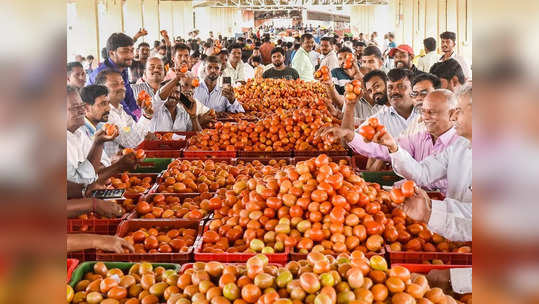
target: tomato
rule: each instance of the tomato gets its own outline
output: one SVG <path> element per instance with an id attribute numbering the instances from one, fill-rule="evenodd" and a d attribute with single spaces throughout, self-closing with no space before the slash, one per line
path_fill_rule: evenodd
<path id="1" fill-rule="evenodd" d="M 361 135 L 367 140 L 372 140 L 375 134 L 375 130 L 372 126 L 368 125 L 363 125 L 365 126 L 361 126 L 358 132 Z"/>
<path id="2" fill-rule="evenodd" d="M 395 188 L 390 191 L 390 197 L 393 202 L 397 204 L 401 204 L 404 202 L 405 198 L 400 188 Z"/>
<path id="3" fill-rule="evenodd" d="M 410 180 L 406 180 L 401 186 L 401 190 L 403 195 L 408 198 L 408 197 L 412 197 L 415 193 L 415 182 Z"/>

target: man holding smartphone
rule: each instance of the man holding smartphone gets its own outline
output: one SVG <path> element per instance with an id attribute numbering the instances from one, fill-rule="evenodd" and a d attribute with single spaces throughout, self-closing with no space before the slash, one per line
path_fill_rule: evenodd
<path id="1" fill-rule="evenodd" d="M 217 112 L 229 112 L 233 113 L 244 112 L 242 105 L 236 100 L 235 101 L 234 91 L 231 84 L 231 77 L 223 77 L 223 85 L 218 87 L 218 80 L 221 75 L 221 62 L 218 56 L 209 56 L 206 61 L 205 70 L 206 77 L 194 91 L 194 96 L 196 100 L 208 107 L 215 110 Z"/>
<path id="2" fill-rule="evenodd" d="M 197 113 L 197 101 L 192 97 L 193 91 L 192 81 L 194 77 L 187 73 L 182 73 L 176 69 L 174 78 L 170 80 L 160 88 L 153 98 L 152 106 L 154 114 L 151 123 L 151 132 L 162 131 L 168 132 L 171 131 L 200 131 L 202 130 Z"/>

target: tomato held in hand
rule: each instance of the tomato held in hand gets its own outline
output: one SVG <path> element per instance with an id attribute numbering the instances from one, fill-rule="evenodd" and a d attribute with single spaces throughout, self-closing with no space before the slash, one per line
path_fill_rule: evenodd
<path id="1" fill-rule="evenodd" d="M 411 197 L 414 195 L 415 191 L 415 186 L 416 186 L 414 181 L 408 180 L 401 185 L 401 191 L 403 195 L 407 198 Z"/>
<path id="2" fill-rule="evenodd" d="M 393 202 L 397 204 L 401 204 L 404 202 L 405 198 L 405 197 L 402 192 L 401 189 L 397 188 L 393 188 L 390 193 L 390 197 Z"/>
<path id="3" fill-rule="evenodd" d="M 375 134 L 375 130 L 372 126 L 368 125 L 364 125 L 366 126 L 362 126 L 359 130 L 359 134 L 369 141 L 371 141 L 373 138 Z"/>

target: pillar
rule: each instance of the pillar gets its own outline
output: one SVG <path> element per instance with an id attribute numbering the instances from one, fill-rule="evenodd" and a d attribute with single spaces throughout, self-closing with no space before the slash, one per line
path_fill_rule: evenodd
<path id="1" fill-rule="evenodd" d="M 142 0 L 142 19 L 144 27 L 148 32 L 148 35 L 141 38 L 139 40 L 149 43 L 153 48 L 153 41 L 161 39 L 160 34 L 159 8 L 160 5 L 159 0 Z"/>
<path id="2" fill-rule="evenodd" d="M 73 17 L 71 21 L 71 27 L 68 31 L 67 38 L 68 60 L 72 60 L 77 53 L 86 56 L 91 54 L 96 58 L 100 58 L 100 50 L 97 21 L 97 0 L 79 0 L 68 4 L 68 9 L 72 10 Z"/>
<path id="3" fill-rule="evenodd" d="M 108 38 L 112 33 L 119 32 L 123 32 L 123 23 L 122 0 L 99 0 L 97 6 L 98 14 L 99 42 L 100 48 L 106 47 L 106 42 Z"/>

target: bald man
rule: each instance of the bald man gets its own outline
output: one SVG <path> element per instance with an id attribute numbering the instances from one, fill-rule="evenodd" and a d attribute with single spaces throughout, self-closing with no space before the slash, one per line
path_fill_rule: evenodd
<path id="1" fill-rule="evenodd" d="M 418 162 L 433 154 L 439 153 L 454 142 L 458 137 L 450 119 L 452 111 L 456 106 L 456 99 L 454 95 L 451 91 L 443 89 L 437 89 L 428 94 L 423 102 L 421 113 L 422 119 L 426 126 L 426 130 L 415 134 L 401 137 L 398 140 L 398 145 L 409 153 Z M 359 134 L 349 129 L 336 128 L 332 128 L 323 131 L 320 136 L 326 136 L 334 139 L 341 138 L 357 153 L 372 158 L 388 161 L 390 160 L 390 153 L 387 147 L 383 145 L 377 144 L 378 138 L 374 138 L 372 142 L 365 142 L 363 137 Z M 438 190 L 445 194 L 447 189 L 447 179 L 441 179 L 425 187 L 429 190 Z"/>

